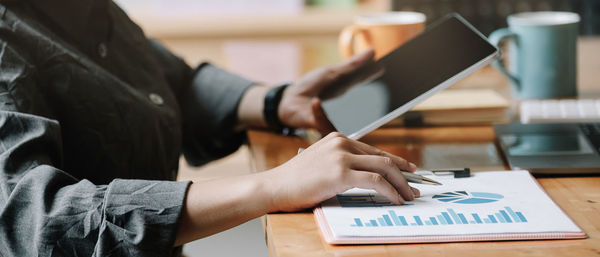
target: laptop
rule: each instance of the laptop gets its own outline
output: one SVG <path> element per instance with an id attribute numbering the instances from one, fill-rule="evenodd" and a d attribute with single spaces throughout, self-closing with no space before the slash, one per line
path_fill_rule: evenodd
<path id="1" fill-rule="evenodd" d="M 495 124 L 494 128 L 499 146 L 512 169 L 525 169 L 538 174 L 581 174 L 600 173 L 600 123 L 563 123 L 527 124 L 514 123 L 510 124 Z"/>

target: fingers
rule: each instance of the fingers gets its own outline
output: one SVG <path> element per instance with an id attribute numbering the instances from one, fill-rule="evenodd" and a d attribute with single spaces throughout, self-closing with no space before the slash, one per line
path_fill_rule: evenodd
<path id="1" fill-rule="evenodd" d="M 402 158 L 392 154 L 388 153 L 377 148 L 356 140 L 349 139 L 340 133 L 329 133 L 322 141 L 329 141 L 335 138 L 343 138 L 345 143 L 343 145 L 346 151 L 356 154 L 371 155 L 375 155 L 387 157 L 391 158 L 401 171 L 402 170 L 411 172 L 415 172 L 417 168 L 416 165 Z"/>
<path id="2" fill-rule="evenodd" d="M 320 99 L 316 97 L 312 99 L 311 104 L 312 112 L 314 117 L 315 127 L 322 135 L 325 135 L 330 133 L 336 131 L 336 129 L 332 123 L 331 123 L 322 107 L 321 101 Z"/>
<path id="3" fill-rule="evenodd" d="M 383 70 L 377 65 L 369 65 L 373 63 L 373 59 L 374 53 L 372 49 L 369 49 L 358 54 L 347 60 L 332 66 L 331 66 L 324 70 L 325 74 L 330 74 L 326 77 L 328 82 L 319 94 L 319 97 L 323 99 L 330 99 L 341 95 L 353 86 L 365 80 L 380 76 Z"/>
<path id="4" fill-rule="evenodd" d="M 348 181 L 347 182 L 357 187 L 367 189 L 372 189 L 389 199 L 392 203 L 400 205 L 405 202 L 403 198 L 399 196 L 395 188 L 381 175 L 377 173 L 368 172 L 356 170 L 350 170 L 347 177 Z"/>
<path id="5" fill-rule="evenodd" d="M 352 141 L 356 143 L 353 144 L 360 153 L 365 154 L 382 156 L 391 158 L 393 162 L 397 165 L 399 169 L 404 171 L 415 172 L 417 168 L 416 165 L 402 158 L 395 155 L 391 154 L 369 145 L 359 141 Z"/>
<path id="6" fill-rule="evenodd" d="M 333 67 L 338 69 L 342 73 L 348 73 L 353 71 L 359 68 L 372 61 L 374 56 L 374 51 L 371 47 L 355 55 L 348 59 L 333 66 Z"/>
<path id="7" fill-rule="evenodd" d="M 349 164 L 351 169 L 368 171 L 379 174 L 385 178 L 387 182 L 391 184 L 403 199 L 410 201 L 414 200 L 415 195 L 408 184 L 407 181 L 390 157 L 370 155 L 353 155 L 351 159 L 353 163 Z"/>
<path id="8" fill-rule="evenodd" d="M 417 188 L 411 187 L 410 187 L 413 192 L 414 196 L 417 198 L 421 196 L 420 192 Z"/>
<path id="9" fill-rule="evenodd" d="M 385 69 L 381 64 L 377 63 L 369 63 L 341 75 L 338 83 L 342 85 L 347 89 L 354 85 L 356 85 L 364 82 L 373 80 L 383 75 L 385 71 Z"/>
<path id="10" fill-rule="evenodd" d="M 336 150 L 342 150 L 341 155 L 339 159 L 343 165 L 345 170 L 356 171 L 373 174 L 365 179 L 375 180 L 375 182 L 369 181 L 368 187 L 365 186 L 365 182 L 353 180 L 351 185 L 357 187 L 374 189 L 391 200 L 396 197 L 401 202 L 414 200 L 415 197 L 419 197 L 420 193 L 418 189 L 410 187 L 401 172 L 402 167 L 410 170 L 414 165 L 401 158 L 385 152 L 360 142 L 346 138 L 341 133 L 331 133 L 314 145 L 328 144 L 335 147 L 329 150 L 332 154 Z M 374 183 L 379 179 L 385 180 L 385 183 L 376 188 Z M 392 187 L 394 196 L 389 192 L 390 190 L 386 188 L 388 184 Z M 361 176 L 369 176 L 369 175 L 362 174 Z"/>

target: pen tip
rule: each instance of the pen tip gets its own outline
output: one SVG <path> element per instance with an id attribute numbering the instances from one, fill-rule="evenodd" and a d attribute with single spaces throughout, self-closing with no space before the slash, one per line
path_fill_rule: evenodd
<path id="1" fill-rule="evenodd" d="M 425 177 L 423 177 L 423 181 L 424 180 L 431 183 L 435 185 L 441 185 L 443 184 L 435 180 Z"/>

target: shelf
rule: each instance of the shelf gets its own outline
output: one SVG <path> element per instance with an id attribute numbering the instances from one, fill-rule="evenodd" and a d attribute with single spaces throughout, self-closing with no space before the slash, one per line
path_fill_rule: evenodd
<path id="1" fill-rule="evenodd" d="M 363 14 L 386 11 L 390 9 L 388 1 L 369 1 L 352 8 L 335 9 L 322 7 L 305 7 L 298 14 L 277 15 L 279 14 L 259 15 L 248 14 L 243 15 L 203 16 L 190 14 L 172 15 L 159 12 L 142 4 L 138 6 L 131 5 L 125 8 L 132 19 L 142 27 L 148 36 L 158 38 L 164 38 L 231 37 L 261 37 L 311 35 L 336 34 L 345 26 L 351 24 L 354 16 Z"/>

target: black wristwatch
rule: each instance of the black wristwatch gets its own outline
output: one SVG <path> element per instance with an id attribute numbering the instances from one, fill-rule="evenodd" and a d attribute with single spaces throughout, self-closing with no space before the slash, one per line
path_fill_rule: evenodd
<path id="1" fill-rule="evenodd" d="M 278 113 L 278 108 L 282 98 L 284 90 L 291 84 L 285 84 L 275 87 L 269 90 L 266 95 L 264 101 L 264 108 L 263 113 L 265 121 L 269 128 L 279 133 L 283 133 L 286 128 L 283 124 L 279 118 Z"/>

